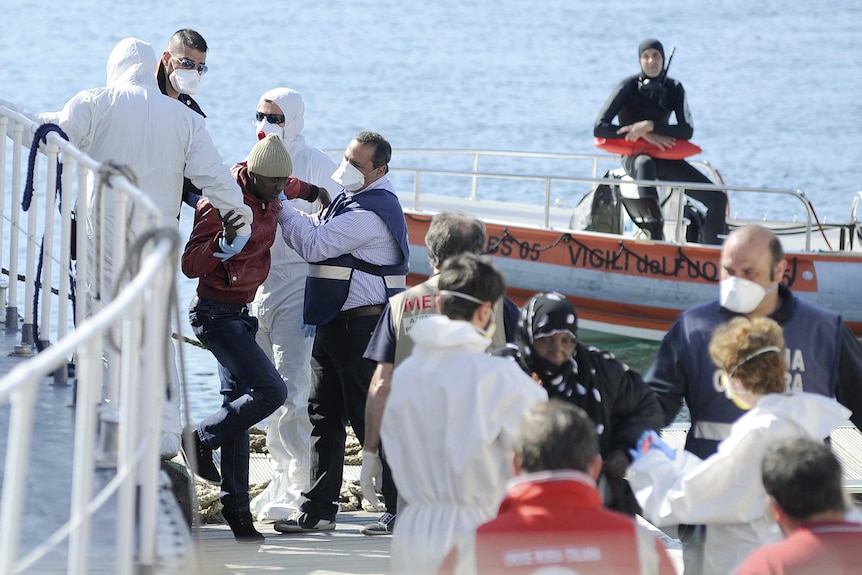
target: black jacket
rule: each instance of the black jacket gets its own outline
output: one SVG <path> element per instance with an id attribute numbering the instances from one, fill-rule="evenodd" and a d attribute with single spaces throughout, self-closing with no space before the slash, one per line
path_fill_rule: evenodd
<path id="1" fill-rule="evenodd" d="M 693 124 L 684 88 L 679 81 L 667 77 L 663 81 L 663 90 L 658 90 L 659 94 L 646 95 L 638 88 L 642 76 L 634 75 L 623 80 L 614 90 L 605 103 L 599 114 L 594 127 L 594 137 L 617 138 L 623 137 L 616 132 L 622 127 L 643 120 L 651 120 L 654 124 L 654 133 L 684 140 L 692 139 L 693 131 Z M 669 124 L 670 117 L 673 112 L 677 124 Z M 619 123 L 613 123 L 618 116 Z"/>

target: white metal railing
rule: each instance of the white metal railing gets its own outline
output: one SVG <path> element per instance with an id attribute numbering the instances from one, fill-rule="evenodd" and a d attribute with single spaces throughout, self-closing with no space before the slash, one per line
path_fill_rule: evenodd
<path id="1" fill-rule="evenodd" d="M 405 208 L 416 210 L 426 209 L 424 200 L 439 193 L 440 189 L 454 192 L 458 198 L 473 202 L 490 199 L 524 204 L 523 198 L 493 197 L 504 181 L 532 183 L 543 190 L 541 218 L 534 225 L 551 228 L 551 211 L 560 205 L 570 205 L 601 184 L 620 185 L 620 180 L 603 178 L 605 172 L 619 168 L 620 164 L 616 157 L 606 153 L 578 154 L 453 149 L 449 150 L 396 149 L 390 167 L 394 178 L 403 177 L 397 188 L 403 190 L 406 184 L 412 188 L 412 198 L 408 201 L 401 197 Z M 742 222 L 776 223 L 775 232 L 800 233 L 800 248 L 807 251 L 812 249 L 813 234 L 830 229 L 840 229 L 843 238 L 849 232 L 849 247 L 843 246 L 838 249 L 852 249 L 852 234 L 858 234 L 859 223 L 856 217 L 856 204 L 862 200 L 862 194 L 855 199 L 848 222 L 826 226 L 818 222 L 808 198 L 802 190 L 731 186 L 723 183 L 717 171 L 708 162 L 690 161 L 712 180 L 714 184 L 696 184 L 696 188 L 728 193 L 735 213 L 733 219 Z M 790 221 L 767 217 L 750 209 L 741 215 L 734 199 L 745 198 L 744 204 L 762 205 L 769 200 L 769 206 L 790 209 L 788 204 L 799 205 L 801 215 Z M 677 202 L 678 212 L 671 221 L 677 228 L 672 236 L 678 241 L 684 237 L 683 202 Z M 661 181 L 661 186 L 679 190 L 695 186 L 690 182 Z M 626 179 L 626 184 L 651 186 L 656 182 Z M 327 150 L 328 155 L 339 156 L 343 151 Z M 580 190 L 577 195 L 572 193 L 572 189 Z M 790 198 L 791 202 L 777 201 Z"/>
<path id="2" fill-rule="evenodd" d="M 67 573 L 89 573 L 92 517 L 100 505 L 113 496 L 117 504 L 115 532 L 116 551 L 112 572 L 128 574 L 151 570 L 157 561 L 156 539 L 159 481 L 159 423 L 167 384 L 164 375 L 179 239 L 176 229 L 160 229 L 160 212 L 150 199 L 121 174 L 91 159 L 54 133 L 48 134 L 36 157 L 33 201 L 25 219 L 21 213 L 22 176 L 35 123 L 0 105 L 0 232 L 0 262 L 8 265 L 6 328 L 18 328 L 19 283 L 24 282 L 24 326 L 19 353 L 28 354 L 33 343 L 43 351 L 18 364 L 0 380 L 0 405 L 9 404 L 10 413 L 2 477 L 0 508 L 0 573 L 23 573 L 65 542 Z M 47 481 L 44 470 L 29 469 L 35 405 L 41 383 L 52 376 L 55 383 L 66 384 L 67 363 L 75 364 L 76 386 L 74 451 L 68 522 L 24 556 L 19 556 L 22 515 L 28 482 Z M 120 414 L 113 454 L 117 469 L 112 480 L 97 493 L 93 494 L 97 458 L 105 456 L 104 445 L 98 450 L 99 407 L 108 389 Z M 59 212 L 55 204 L 58 157 L 62 166 L 62 205 Z M 69 324 L 71 274 L 77 295 L 74 329 Z M 130 232 L 126 223 L 133 209 L 136 220 L 145 222 L 145 231 Z M 72 261 L 73 207 L 77 215 L 76 261 Z M 41 281 L 38 338 L 33 298 Z M 110 219 L 99 217 L 108 206 L 116 216 Z M 41 254 L 41 276 L 35 276 Z M 21 259 L 25 272 L 19 281 Z"/>

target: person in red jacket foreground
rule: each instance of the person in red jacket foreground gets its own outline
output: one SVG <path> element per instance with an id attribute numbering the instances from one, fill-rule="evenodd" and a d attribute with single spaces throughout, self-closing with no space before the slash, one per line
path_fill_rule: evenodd
<path id="1" fill-rule="evenodd" d="M 581 575 L 613 573 L 653 573 L 673 575 L 675 570 L 661 542 L 626 515 L 604 508 L 595 481 L 602 468 L 595 425 L 583 410 L 571 404 L 554 399 L 532 406 L 523 421 L 517 437 L 514 456 L 516 474 L 500 507 L 498 517 L 480 526 L 473 535 L 461 541 L 450 551 L 440 569 L 440 574 L 532 574 L 543 568 L 563 568 L 552 572 L 575 572 Z"/>
<path id="2" fill-rule="evenodd" d="M 862 561 L 862 524 L 849 521 L 842 485 L 842 472 L 840 463 L 826 443 L 812 439 L 794 439 L 777 442 L 768 449 L 762 461 L 762 481 L 769 498 L 770 511 L 786 538 L 781 542 L 758 549 L 745 560 L 737 573 L 741 575 L 819 574 L 846 575 L 859 572 Z"/>
<path id="3" fill-rule="evenodd" d="M 288 198 L 301 197 L 314 202 L 320 189 L 290 177 L 293 162 L 278 135 L 271 135 L 256 143 L 246 161 L 233 166 L 232 172 L 243 193 L 245 204 L 251 208 L 255 223 L 250 236 L 236 236 L 240 220 L 231 210 L 223 219 L 205 196 L 197 204 L 193 229 L 182 256 L 182 271 L 188 278 L 198 278 L 197 293 L 190 306 L 189 318 L 195 334 L 217 359 L 223 404 L 221 409 L 184 432 L 184 451 L 193 453 L 197 463 L 197 474 L 208 481 L 221 484 L 222 513 L 238 542 L 260 543 L 265 537 L 255 530 L 249 507 L 248 481 L 249 471 L 249 428 L 269 415 L 284 403 L 287 393 L 285 384 L 276 368 L 256 342 L 257 319 L 249 314 L 248 306 L 270 269 L 270 249 L 275 240 L 281 203 L 278 198 L 283 189 Z M 221 448 L 221 477 L 213 462 L 212 451 Z"/>

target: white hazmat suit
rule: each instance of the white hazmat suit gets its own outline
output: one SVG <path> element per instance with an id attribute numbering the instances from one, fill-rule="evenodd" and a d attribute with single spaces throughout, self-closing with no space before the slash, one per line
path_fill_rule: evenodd
<path id="1" fill-rule="evenodd" d="M 393 371 L 391 390 L 382 419 L 381 442 L 405 506 L 400 509 L 391 547 L 391 573 L 435 574 L 450 547 L 481 524 L 495 517 L 508 481 L 512 476 L 511 449 L 524 414 L 531 405 L 548 400 L 546 392 L 510 359 L 487 355 L 484 351 L 489 342 L 470 322 L 452 320 L 443 315 L 424 318 L 415 324 L 410 333 L 415 345 L 412 354 Z"/>
<path id="2" fill-rule="evenodd" d="M 767 447 L 775 441 L 809 436 L 818 439 L 825 439 L 833 429 L 846 421 L 851 412 L 832 398 L 805 392 L 792 394 L 768 394 L 763 396 L 754 408 L 734 423 L 728 437 L 720 443 L 715 454 L 703 461 L 688 451 L 677 451 L 673 461 L 657 449 L 651 450 L 629 467 L 628 479 L 643 510 L 643 516 L 659 527 L 680 524 L 703 524 L 707 525 L 704 555 L 704 574 L 723 575 L 735 572 L 735 568 L 755 549 L 780 538 L 780 534 L 767 513 L 767 497 L 761 482 L 761 462 Z"/>
<path id="3" fill-rule="evenodd" d="M 125 38 L 114 47 L 107 62 L 107 87 L 81 91 L 66 103 L 61 111 L 35 115 L 39 122 L 58 124 L 75 146 L 100 162 L 111 160 L 131 168 L 137 177 L 139 188 L 152 199 L 161 212 L 163 226 L 177 229 L 184 177 L 188 177 L 221 213 L 232 209 L 243 217 L 243 226 L 237 231 L 241 235 L 249 235 L 253 217 L 250 208 L 245 205 L 242 193 L 207 132 L 204 119 L 176 99 L 165 97 L 159 90 L 155 76 L 159 59 L 150 45 L 136 38 Z M 173 359 L 175 350 L 167 333 L 166 341 L 169 346 L 168 375 L 172 392 L 163 412 L 161 452 L 164 456 L 175 455 L 179 449 L 181 429 L 177 371 Z M 143 231 L 144 221 L 135 218 L 129 226 L 133 234 Z M 110 218 L 113 206 L 109 200 L 101 217 Z M 141 209 L 134 213 L 140 217 Z"/>
<path id="4" fill-rule="evenodd" d="M 308 400 L 311 381 L 311 352 L 314 339 L 314 327 L 303 324 L 304 287 L 309 265 L 296 252 L 278 237 L 271 249 L 272 263 L 269 275 L 259 288 L 249 310 L 259 320 L 258 343 L 272 360 L 287 386 L 287 402 L 270 416 L 266 443 L 273 462 L 273 477 L 266 489 L 251 501 L 251 511 L 261 521 L 275 521 L 288 518 L 302 504 L 301 492 L 310 486 L 310 443 L 311 425 L 308 414 Z M 282 137 L 293 163 L 293 177 L 327 189 L 333 198 L 340 189 L 331 178 L 337 167 L 334 161 L 322 151 L 308 146 L 300 133 L 304 126 L 304 103 L 300 94 L 288 88 L 276 88 L 263 93 L 260 102 L 271 101 L 281 109 L 285 117 L 284 129 L 263 119 L 257 126 L 258 133 L 275 133 Z M 295 199 L 290 202 L 294 208 L 310 213 L 318 212 L 321 203 Z"/>

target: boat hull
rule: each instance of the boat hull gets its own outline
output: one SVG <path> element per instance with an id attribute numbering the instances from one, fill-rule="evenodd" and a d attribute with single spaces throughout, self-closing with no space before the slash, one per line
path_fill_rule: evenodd
<path id="1" fill-rule="evenodd" d="M 720 246 L 645 241 L 617 235 L 549 229 L 532 226 L 504 224 L 486 220 L 488 254 L 505 274 L 510 298 L 520 304 L 537 292 L 557 291 L 567 296 L 578 308 L 580 326 L 595 331 L 659 341 L 683 310 L 717 299 L 718 290 Z M 862 336 L 862 301 L 854 286 L 862 285 L 862 259 L 857 254 L 787 252 L 788 267 L 783 280 L 800 298 L 841 314 L 845 322 L 858 337 Z M 422 282 L 431 271 L 423 241 L 432 214 L 405 210 L 411 244 L 409 283 Z"/>

